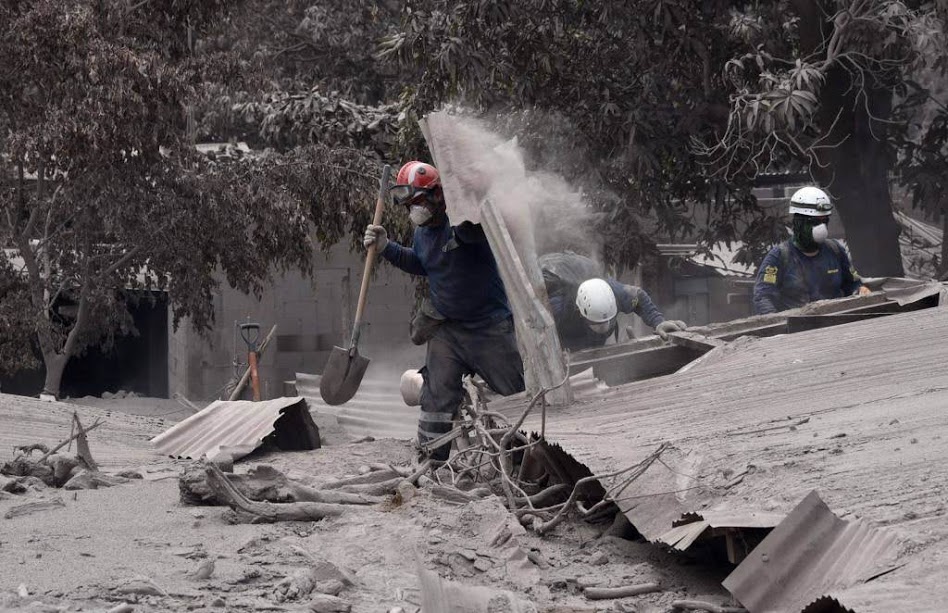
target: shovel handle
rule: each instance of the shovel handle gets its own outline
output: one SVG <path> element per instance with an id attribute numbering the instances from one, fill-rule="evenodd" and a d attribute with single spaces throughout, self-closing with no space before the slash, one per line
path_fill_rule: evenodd
<path id="1" fill-rule="evenodd" d="M 361 330 L 361 322 L 367 299 L 370 276 L 377 256 L 377 245 L 374 241 L 368 248 L 354 322 L 350 347 L 350 352 L 357 346 Z M 372 224 L 378 226 L 381 222 L 387 196 L 387 192 L 392 170 L 391 166 L 386 164 L 383 168 Z"/>

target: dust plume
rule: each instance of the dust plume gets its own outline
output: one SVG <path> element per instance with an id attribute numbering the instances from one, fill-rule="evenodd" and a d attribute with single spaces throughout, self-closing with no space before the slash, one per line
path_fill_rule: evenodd
<path id="1" fill-rule="evenodd" d="M 484 199 L 490 199 L 501 211 L 522 257 L 569 249 L 598 259 L 599 243 L 596 230 L 599 217 L 587 204 L 582 193 L 559 175 L 543 170 L 527 169 L 525 151 L 520 147 L 516 138 L 506 138 L 491 128 L 487 122 L 470 116 L 442 111 L 428 116 L 423 129 L 437 165 L 442 173 L 449 217 L 454 225 L 466 220 L 480 222 L 480 206 Z"/>

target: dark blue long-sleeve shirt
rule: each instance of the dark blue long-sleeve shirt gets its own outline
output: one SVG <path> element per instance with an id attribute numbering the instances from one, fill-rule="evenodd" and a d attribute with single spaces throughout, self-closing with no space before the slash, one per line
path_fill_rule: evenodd
<path id="1" fill-rule="evenodd" d="M 576 294 L 580 283 L 592 278 L 603 278 L 601 268 L 589 258 L 570 252 L 543 255 L 538 260 L 543 273 L 553 317 L 563 347 L 571 351 L 601 346 L 615 333 L 616 323 L 606 333 L 595 333 L 576 306 Z M 635 313 L 649 326 L 653 328 L 665 320 L 646 292 L 640 288 L 623 284 L 611 278 L 605 278 L 615 294 L 618 311 L 625 313 Z"/>
<path id="2" fill-rule="evenodd" d="M 813 301 L 850 296 L 861 287 L 862 283 L 844 247 L 836 241 L 832 246 L 827 243 L 821 245 L 816 255 L 810 256 L 806 255 L 790 241 L 771 249 L 763 261 L 758 271 L 753 294 L 754 311 L 758 314 L 772 313 L 799 307 Z"/>
<path id="3" fill-rule="evenodd" d="M 395 266 L 408 273 L 428 277 L 430 301 L 440 314 L 449 319 L 470 327 L 492 324 L 511 315 L 506 293 L 491 250 L 481 227 L 467 222 L 454 226 L 447 220 L 437 227 L 420 226 L 415 229 L 412 249 L 390 240 L 381 255 Z"/>

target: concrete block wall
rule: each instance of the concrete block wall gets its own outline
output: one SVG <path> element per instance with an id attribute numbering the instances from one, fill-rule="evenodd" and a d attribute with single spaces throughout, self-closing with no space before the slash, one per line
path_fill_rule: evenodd
<path id="1" fill-rule="evenodd" d="M 315 277 L 310 279 L 295 271 L 275 277 L 273 283 L 259 299 L 243 294 L 224 283 L 214 298 L 216 323 L 208 333 L 200 335 L 184 321 L 177 332 L 169 331 L 169 387 L 172 394 L 177 392 L 193 400 L 209 400 L 219 397 L 224 386 L 246 367 L 234 368 L 235 354 L 240 363 L 247 364 L 247 349 L 234 325 L 248 321 L 259 322 L 261 342 L 274 323 L 278 326 L 276 335 L 260 361 L 261 392 L 266 399 L 283 395 L 283 382 L 294 378 L 296 372 L 321 373 L 333 345 L 348 346 L 364 263 L 363 254 L 350 253 L 346 247 L 337 244 L 328 255 L 318 253 L 314 259 Z M 414 283 L 411 277 L 380 260 L 370 290 L 359 347 L 361 353 L 372 360 L 367 377 L 389 379 L 397 386 L 399 376 L 404 369 L 420 367 L 424 361 L 424 347 L 415 347 L 409 343 L 409 317 L 414 301 Z"/>

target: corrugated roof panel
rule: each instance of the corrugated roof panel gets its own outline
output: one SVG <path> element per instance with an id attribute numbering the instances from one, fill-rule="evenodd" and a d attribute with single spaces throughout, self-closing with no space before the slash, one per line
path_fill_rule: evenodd
<path id="1" fill-rule="evenodd" d="M 336 416 L 341 426 L 350 434 L 356 436 L 372 436 L 376 438 L 388 438 L 411 439 L 417 435 L 420 407 L 408 407 L 401 398 L 398 380 L 368 379 L 363 381 L 354 397 L 350 401 L 338 406 L 327 405 L 320 396 L 319 387 L 320 375 L 296 373 L 296 393 L 305 398 L 313 411 Z"/>
<path id="2" fill-rule="evenodd" d="M 248 454 L 261 444 L 262 440 L 276 430 L 276 421 L 288 411 L 298 411 L 310 420 L 305 399 L 301 397 L 290 397 L 257 402 L 247 401 L 216 401 L 201 411 L 178 423 L 150 441 L 164 454 L 176 457 L 197 459 L 225 448 L 235 459 Z"/>
<path id="3" fill-rule="evenodd" d="M 891 530 L 874 528 L 862 520 L 845 521 L 837 517 L 814 490 L 764 539 L 724 582 L 724 586 L 751 612 L 800 611 L 821 597 L 835 597 L 838 592 L 877 576 L 894 568 L 897 555 L 896 534 Z"/>

